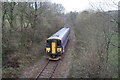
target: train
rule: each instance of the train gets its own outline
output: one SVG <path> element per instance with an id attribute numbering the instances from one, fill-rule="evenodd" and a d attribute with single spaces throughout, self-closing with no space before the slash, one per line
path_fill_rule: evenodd
<path id="1" fill-rule="evenodd" d="M 60 60 L 62 55 L 65 51 L 66 46 L 69 40 L 70 34 L 70 28 L 68 27 L 64 27 L 62 28 L 57 32 L 48 38 L 47 37 L 46 44 L 46 49 L 45 47 L 46 55 L 48 57 L 45 57 L 49 60 Z"/>

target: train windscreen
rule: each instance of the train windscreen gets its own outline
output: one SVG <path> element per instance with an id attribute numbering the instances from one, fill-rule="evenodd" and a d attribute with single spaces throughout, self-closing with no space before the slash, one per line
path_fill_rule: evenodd
<path id="1" fill-rule="evenodd" d="M 57 44 L 57 46 L 61 46 L 61 40 L 53 39 L 49 40 L 47 40 L 47 45 L 45 46 L 49 47 L 50 47 L 50 46 L 52 42 L 56 42 Z"/>
<path id="2" fill-rule="evenodd" d="M 61 46 L 61 40 L 57 40 L 57 46 Z"/>

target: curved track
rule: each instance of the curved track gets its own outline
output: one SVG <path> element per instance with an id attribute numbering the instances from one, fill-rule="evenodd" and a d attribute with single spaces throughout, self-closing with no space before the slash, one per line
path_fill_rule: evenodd
<path id="1" fill-rule="evenodd" d="M 59 61 L 48 61 L 46 64 L 36 77 L 36 80 L 40 78 L 52 78 L 53 75 L 55 71 L 57 66 L 58 66 Z"/>

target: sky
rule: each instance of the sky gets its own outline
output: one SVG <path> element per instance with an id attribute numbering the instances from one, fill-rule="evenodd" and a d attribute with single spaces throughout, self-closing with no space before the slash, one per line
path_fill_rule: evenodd
<path id="1" fill-rule="evenodd" d="M 120 0 L 0 0 L 1 1 L 15 1 L 19 2 L 23 1 L 21 2 L 29 1 L 27 2 L 39 1 L 37 2 L 41 1 L 39 2 L 49 1 L 55 3 L 62 4 L 66 10 L 65 12 L 75 11 L 80 12 L 78 11 L 88 10 L 92 9 L 93 10 L 101 9 L 105 11 L 112 10 L 118 10 L 118 3 Z"/>
<path id="2" fill-rule="evenodd" d="M 120 0 L 50 0 L 54 3 L 57 3 L 61 4 L 65 7 L 66 11 L 66 12 L 75 11 L 79 12 L 80 11 L 91 9 L 95 10 L 99 8 L 99 9 L 102 8 L 102 10 L 106 11 L 111 10 L 117 10 L 118 8 L 118 6 L 117 5 Z"/>

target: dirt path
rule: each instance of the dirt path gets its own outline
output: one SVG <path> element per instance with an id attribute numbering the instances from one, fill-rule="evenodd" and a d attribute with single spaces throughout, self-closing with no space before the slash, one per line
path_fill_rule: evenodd
<path id="1" fill-rule="evenodd" d="M 44 58 L 40 60 L 32 65 L 31 65 L 26 69 L 23 71 L 21 76 L 19 77 L 22 78 L 36 78 L 36 77 L 41 70 L 42 70 L 44 66 L 47 62 L 48 61 Z"/>
<path id="2" fill-rule="evenodd" d="M 74 44 L 75 38 L 73 29 L 71 29 L 70 38 L 70 39 L 66 48 L 66 50 L 63 56 L 62 57 L 62 58 L 59 63 L 57 68 L 56 69 L 54 73 L 53 78 L 67 78 L 69 75 L 69 71 L 71 67 L 71 63 L 72 53 L 74 53 Z M 47 61 L 45 57 L 44 59 L 40 60 L 33 65 L 32 65 L 23 71 L 22 76 L 21 74 L 21 78 L 35 78 L 38 73 L 42 70 Z"/>

